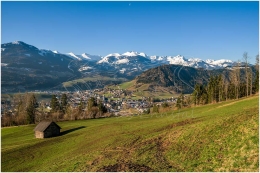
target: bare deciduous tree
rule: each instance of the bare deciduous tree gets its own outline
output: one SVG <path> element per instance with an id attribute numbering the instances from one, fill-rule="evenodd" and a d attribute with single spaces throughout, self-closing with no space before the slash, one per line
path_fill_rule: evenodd
<path id="1" fill-rule="evenodd" d="M 246 84 L 246 95 L 248 98 L 249 86 L 249 82 L 248 78 L 249 80 L 248 71 L 248 58 L 249 60 L 248 54 L 249 53 L 245 52 L 244 51 L 243 58 L 245 65 L 245 70 Z"/>

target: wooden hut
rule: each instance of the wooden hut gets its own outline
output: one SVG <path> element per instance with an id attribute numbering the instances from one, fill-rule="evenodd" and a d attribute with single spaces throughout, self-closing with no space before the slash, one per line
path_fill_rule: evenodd
<path id="1" fill-rule="evenodd" d="M 38 138 L 45 138 L 52 137 L 60 135 L 60 131 L 61 127 L 56 124 L 57 123 L 50 121 L 46 121 L 46 120 L 41 122 L 35 127 L 34 132 L 35 130 L 35 137 Z"/>

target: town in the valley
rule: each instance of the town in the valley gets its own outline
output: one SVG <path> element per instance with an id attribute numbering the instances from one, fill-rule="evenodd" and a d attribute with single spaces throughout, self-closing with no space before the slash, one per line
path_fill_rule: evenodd
<path id="1" fill-rule="evenodd" d="M 67 98 L 68 105 L 73 109 L 78 109 L 83 102 L 82 112 L 86 111 L 87 103 L 90 98 L 94 98 L 97 103 L 102 103 L 106 110 L 107 114 L 100 116 L 102 117 L 114 115 L 112 116 L 123 116 L 136 115 L 144 113 L 150 112 L 150 108 L 154 105 L 159 106 L 163 104 L 172 107 L 172 105 L 176 103 L 177 99 L 177 95 L 173 96 L 169 98 L 161 99 L 150 97 L 140 96 L 136 98 L 133 91 L 122 89 L 112 89 L 108 87 L 103 88 L 90 90 L 68 91 L 39 91 L 39 90 L 28 92 L 30 94 L 40 95 L 44 95 L 46 97 L 37 100 L 38 104 L 38 109 L 44 110 L 45 113 L 51 112 L 52 108 L 51 107 L 51 97 L 55 96 L 60 103 L 62 95 L 66 94 Z M 17 102 L 14 97 L 4 97 L 1 102 L 1 115 L 8 113 L 10 115 L 14 115 L 17 111 Z"/>

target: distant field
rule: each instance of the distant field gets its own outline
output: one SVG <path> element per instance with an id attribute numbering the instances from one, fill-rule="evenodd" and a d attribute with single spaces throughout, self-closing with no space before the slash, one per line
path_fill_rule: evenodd
<path id="1" fill-rule="evenodd" d="M 52 96 L 52 95 L 44 93 L 36 92 L 34 94 L 38 102 L 39 101 L 44 101 L 42 100 L 46 101 L 50 101 L 50 100 Z M 2 100 L 14 100 L 12 99 L 16 96 L 23 95 L 26 93 L 13 93 L 11 94 L 2 94 L 1 96 Z"/>
<path id="2" fill-rule="evenodd" d="M 171 97 L 177 98 L 180 94 L 163 87 L 161 87 L 157 86 L 155 90 L 150 90 L 149 88 L 149 84 L 142 84 L 138 86 L 135 85 L 135 80 L 133 80 L 131 81 L 125 82 L 120 84 L 117 86 L 109 86 L 109 88 L 114 89 L 124 89 L 126 90 L 135 91 L 133 96 L 131 99 L 135 100 L 140 99 L 143 97 L 151 97 L 160 99 L 164 99 L 173 98 Z"/>
<path id="3" fill-rule="evenodd" d="M 121 82 L 128 80 L 124 78 L 114 78 L 108 77 L 98 76 L 94 76 L 92 77 L 87 77 L 79 79 L 68 81 L 61 84 L 65 87 L 70 87 L 77 84 L 83 84 L 87 82 L 94 82 L 101 81 L 99 82 L 110 81 L 123 81 Z"/>
<path id="4" fill-rule="evenodd" d="M 126 82 L 119 85 L 120 87 L 120 88 L 124 89 L 128 89 L 134 85 L 134 80 L 132 81 Z"/>
<path id="5" fill-rule="evenodd" d="M 1 167 L 3 172 L 54 171 L 61 171 L 65 172 L 80 171 L 159 171 L 169 172 L 190 171 L 225 171 L 229 172 L 236 171 L 259 171 L 259 116 L 258 118 L 259 103 L 258 96 L 254 96 L 249 98 L 181 110 L 180 112 L 170 112 L 162 114 L 145 115 L 130 117 L 121 117 L 76 121 L 59 122 L 58 124 L 62 127 L 62 136 L 46 139 L 35 139 L 33 131 L 35 125 L 6 128 L 1 129 L 2 148 L 1 155 Z"/>
<path id="6" fill-rule="evenodd" d="M 134 87 L 134 80 L 126 82 L 124 82 L 118 85 L 119 86 L 113 86 L 115 85 L 108 86 L 108 88 L 115 89 L 125 89 L 129 90 L 130 89 L 131 91 L 131 87 Z"/>

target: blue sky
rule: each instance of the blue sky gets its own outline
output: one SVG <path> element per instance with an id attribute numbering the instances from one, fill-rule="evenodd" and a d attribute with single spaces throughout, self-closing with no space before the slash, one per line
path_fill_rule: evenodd
<path id="1" fill-rule="evenodd" d="M 73 52 L 77 54 L 87 53 L 105 56 L 110 53 L 132 51 L 143 52 L 149 55 L 170 55 L 174 56 L 178 54 L 184 55 L 188 58 L 192 57 L 204 59 L 227 59 L 236 60 L 241 59 L 244 51 L 248 52 L 253 63 L 259 47 L 259 6 L 258 2 L 1 2 L 1 10 L 2 20 L 1 27 L 2 33 L 1 42 L 5 43 L 17 40 L 23 41 L 39 48 L 57 50 L 62 53 Z"/>

